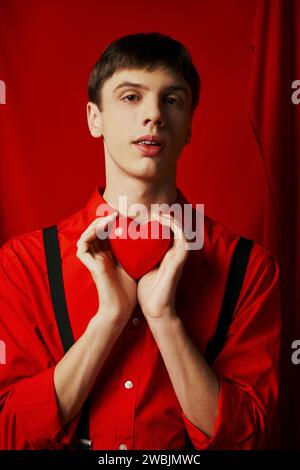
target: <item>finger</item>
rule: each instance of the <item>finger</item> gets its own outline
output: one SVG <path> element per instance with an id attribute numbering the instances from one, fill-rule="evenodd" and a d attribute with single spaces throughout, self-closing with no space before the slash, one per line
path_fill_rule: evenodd
<path id="1" fill-rule="evenodd" d="M 111 252 L 110 251 L 110 247 L 106 239 L 100 241 L 95 233 L 96 231 L 96 227 L 91 229 L 91 230 L 81 237 L 80 241 L 77 244 L 77 255 L 81 255 L 83 256 L 88 253 L 93 256 L 96 254 L 99 255 L 101 252 L 104 253 L 112 260 Z"/>
<path id="2" fill-rule="evenodd" d="M 160 214 L 154 213 L 154 218 L 160 222 L 163 225 L 171 228 L 174 234 L 174 238 L 177 240 L 186 240 L 183 230 L 181 226 L 177 220 L 169 214 L 160 213 Z"/>
<path id="3" fill-rule="evenodd" d="M 91 222 L 91 223 L 83 233 L 84 233 L 98 224 L 101 223 L 105 224 L 106 223 L 113 219 L 118 215 L 118 211 L 117 210 L 113 212 L 113 213 L 106 216 L 104 216 L 98 217 Z"/>
<path id="4" fill-rule="evenodd" d="M 113 213 L 107 216 L 103 217 L 97 217 L 87 228 L 84 233 L 88 231 L 94 227 L 100 225 L 98 226 L 102 226 L 105 225 L 113 220 L 115 220 L 118 214 L 118 211 L 114 211 Z"/>
<path id="5" fill-rule="evenodd" d="M 77 243 L 77 248 L 78 252 L 89 252 L 93 254 L 95 253 L 96 249 L 96 245 L 97 237 L 96 233 L 95 228 L 92 228 L 81 236 Z"/>
<path id="6" fill-rule="evenodd" d="M 186 239 L 182 228 L 178 221 L 175 221 L 174 217 L 169 214 L 159 214 L 158 219 L 162 225 L 170 227 L 174 234 L 174 239 L 172 249 L 174 250 L 173 253 L 180 262 L 186 259 L 188 252 L 188 244 Z"/>
<path id="7" fill-rule="evenodd" d="M 78 251 L 77 252 L 77 256 L 80 261 L 87 267 L 92 274 L 94 274 L 95 270 L 95 261 L 91 254 L 87 253 L 85 253 L 83 254 Z"/>
<path id="8" fill-rule="evenodd" d="M 94 238 L 91 242 L 81 241 L 78 247 L 76 255 L 79 259 L 90 271 L 94 276 L 105 275 L 108 267 L 113 260 L 112 256 L 110 252 L 105 250 L 99 249 L 93 246 Z M 91 235 L 86 235 L 87 237 Z M 110 261 L 108 265 L 108 260 Z"/>
<path id="9" fill-rule="evenodd" d="M 104 240 L 108 238 L 112 230 L 116 220 L 117 214 L 118 216 L 118 211 L 115 211 L 115 212 L 105 218 L 105 222 L 104 220 L 100 220 L 98 224 L 96 226 L 96 230 L 97 236 L 100 240 Z"/>
<path id="10" fill-rule="evenodd" d="M 83 233 L 77 243 L 77 255 L 82 261 L 84 256 L 88 253 L 92 255 L 101 253 L 102 250 L 108 253 L 107 248 L 100 246 L 98 237 L 97 236 L 95 222 L 88 230 Z M 110 221 L 108 220 L 102 222 L 102 226 L 104 226 Z"/>
<path id="11" fill-rule="evenodd" d="M 85 237 L 85 235 L 89 234 L 93 234 L 95 239 L 97 235 L 95 231 L 95 226 L 96 228 L 99 224 L 99 230 L 104 230 L 107 224 L 115 220 L 116 217 L 118 212 L 116 210 L 114 213 L 108 216 L 103 217 L 99 217 L 94 220 L 81 235 L 81 236 L 78 241 L 77 244 L 81 242 Z"/>

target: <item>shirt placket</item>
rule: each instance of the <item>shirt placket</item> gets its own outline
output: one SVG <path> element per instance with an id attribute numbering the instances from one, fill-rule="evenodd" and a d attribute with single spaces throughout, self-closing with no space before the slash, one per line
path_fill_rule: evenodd
<path id="1" fill-rule="evenodd" d="M 141 377 L 141 370 L 142 350 L 145 333 L 146 322 L 142 312 L 138 305 L 134 311 L 124 330 L 124 337 L 122 351 L 130 351 L 123 364 L 120 376 L 117 404 L 116 428 L 115 439 L 115 448 L 118 450 L 133 450 L 135 415 L 135 408 L 138 390 Z"/>

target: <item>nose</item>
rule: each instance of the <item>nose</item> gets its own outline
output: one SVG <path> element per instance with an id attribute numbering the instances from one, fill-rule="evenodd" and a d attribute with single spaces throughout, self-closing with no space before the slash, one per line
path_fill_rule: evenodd
<path id="1" fill-rule="evenodd" d="M 146 101 L 143 111 L 143 122 L 144 126 L 148 125 L 150 123 L 156 126 L 162 127 L 164 124 L 164 119 L 160 103 L 157 99 L 152 99 Z"/>

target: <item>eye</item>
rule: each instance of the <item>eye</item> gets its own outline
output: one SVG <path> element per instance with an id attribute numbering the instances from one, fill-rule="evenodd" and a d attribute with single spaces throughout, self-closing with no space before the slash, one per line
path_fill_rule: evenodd
<path id="1" fill-rule="evenodd" d="M 129 94 L 131 95 L 127 95 L 121 99 L 124 101 L 127 102 L 132 102 L 139 98 L 137 95 Z"/>
<path id="2" fill-rule="evenodd" d="M 178 99 L 173 97 L 166 97 L 166 101 L 167 103 L 172 105 L 178 102 Z"/>

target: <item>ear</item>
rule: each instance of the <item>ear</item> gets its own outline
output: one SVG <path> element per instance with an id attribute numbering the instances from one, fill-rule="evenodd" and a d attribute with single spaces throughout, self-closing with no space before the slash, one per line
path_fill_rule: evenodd
<path id="1" fill-rule="evenodd" d="M 100 138 L 102 135 L 102 117 L 101 112 L 95 103 L 89 102 L 87 104 L 87 117 L 88 125 L 91 135 L 96 138 Z"/>

